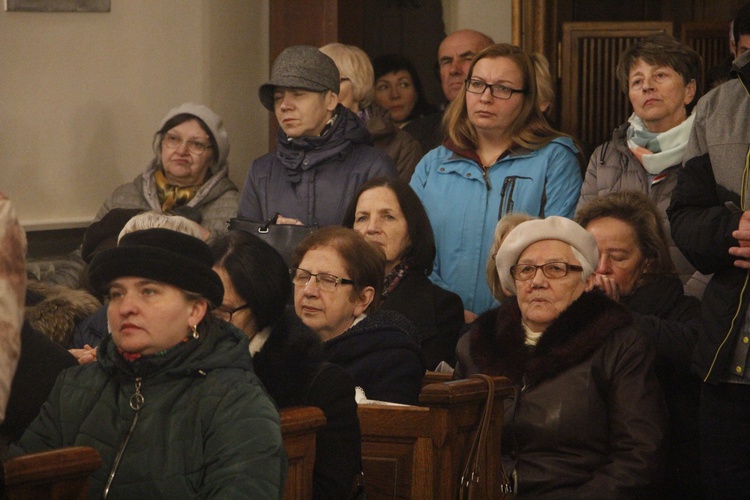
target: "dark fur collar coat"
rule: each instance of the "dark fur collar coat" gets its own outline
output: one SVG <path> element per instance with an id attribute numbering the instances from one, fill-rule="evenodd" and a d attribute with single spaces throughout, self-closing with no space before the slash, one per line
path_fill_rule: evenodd
<path id="1" fill-rule="evenodd" d="M 477 373 L 508 376 L 517 387 L 516 395 L 506 400 L 502 444 L 502 461 L 507 475 L 514 474 L 517 483 L 516 496 L 541 499 L 582 498 L 628 499 L 649 497 L 660 480 L 666 421 L 664 398 L 654 370 L 655 348 L 649 338 L 636 328 L 628 310 L 599 292 L 588 292 L 583 294 L 558 316 L 541 336 L 535 348 L 527 348 L 517 299 L 512 298 L 478 318 L 471 331 L 462 338 L 457 349 L 459 360 L 458 372 L 464 377 Z"/>
<path id="2" fill-rule="evenodd" d="M 525 333 L 521 321 L 521 312 L 515 297 L 509 298 L 498 308 L 488 311 L 478 318 L 469 334 L 469 356 L 464 355 L 459 361 L 462 375 L 467 376 L 476 373 L 507 376 L 517 385 L 533 385 L 551 378 L 590 357 L 604 342 L 612 330 L 632 324 L 633 319 L 628 311 L 599 292 L 587 292 L 561 313 L 540 338 L 534 350 L 525 345 Z M 466 350 L 466 339 L 459 346 L 459 355 Z"/>

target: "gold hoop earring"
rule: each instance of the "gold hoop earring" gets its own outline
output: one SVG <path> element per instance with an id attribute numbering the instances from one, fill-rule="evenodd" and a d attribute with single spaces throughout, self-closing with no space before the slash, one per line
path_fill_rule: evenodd
<path id="1" fill-rule="evenodd" d="M 197 329 L 197 325 L 193 325 L 192 328 L 192 336 L 194 339 L 198 339 L 199 338 L 199 334 Z"/>

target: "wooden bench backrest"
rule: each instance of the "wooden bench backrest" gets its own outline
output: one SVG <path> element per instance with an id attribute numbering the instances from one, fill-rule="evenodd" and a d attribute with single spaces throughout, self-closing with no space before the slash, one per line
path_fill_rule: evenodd
<path id="1" fill-rule="evenodd" d="M 312 499 L 313 479 L 313 472 L 315 460 L 316 446 L 315 440 L 317 431 L 326 424 L 326 419 L 321 409 L 314 407 L 296 407 L 282 409 L 280 413 L 282 438 L 288 459 L 288 473 L 284 488 L 283 499 L 288 500 L 305 500 Z"/>
<path id="2" fill-rule="evenodd" d="M 98 452 L 91 447 L 67 447 L 54 450 L 20 456 L 3 462 L 0 480 L 2 484 L 3 498 L 11 500 L 18 499 L 88 499 L 89 476 L 100 467 L 102 462 Z"/>
<path id="3" fill-rule="evenodd" d="M 420 406 L 359 405 L 358 411 L 362 433 L 362 455 L 366 491 L 368 500 L 384 498 L 451 499 L 456 497 L 460 478 L 487 395 L 487 384 L 478 378 L 425 385 L 420 396 Z M 500 465 L 500 443 L 504 413 L 502 400 L 514 392 L 508 379 L 496 378 L 495 402 L 485 467 L 487 481 L 492 486 L 499 483 Z M 490 493 L 492 498 L 498 496 L 493 488 Z"/>

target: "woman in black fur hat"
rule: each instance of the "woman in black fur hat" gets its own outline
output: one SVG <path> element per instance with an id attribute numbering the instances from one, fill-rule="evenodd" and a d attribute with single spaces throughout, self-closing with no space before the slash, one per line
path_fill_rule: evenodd
<path id="1" fill-rule="evenodd" d="M 247 337 L 239 330 L 214 318 L 210 311 L 222 301 L 224 291 L 221 280 L 211 268 L 213 261 L 209 247 L 197 238 L 172 230 L 159 228 L 138 231 L 122 236 L 117 247 L 101 252 L 90 262 L 89 283 L 109 296 L 107 316 L 110 333 L 103 338 L 97 349 L 96 361 L 66 370 L 58 379 L 45 405 L 17 444 L 11 448 L 11 456 L 69 446 L 91 446 L 98 451 L 104 464 L 91 476 L 91 497 L 131 498 L 280 498 L 287 466 L 280 430 L 278 413 L 252 369 Z"/>

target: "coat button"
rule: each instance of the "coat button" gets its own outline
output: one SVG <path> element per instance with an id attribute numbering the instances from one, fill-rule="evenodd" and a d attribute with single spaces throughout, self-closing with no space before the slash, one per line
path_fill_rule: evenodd
<path id="1" fill-rule="evenodd" d="M 742 367 L 740 366 L 736 366 L 735 370 L 737 374 L 742 374 Z"/>

